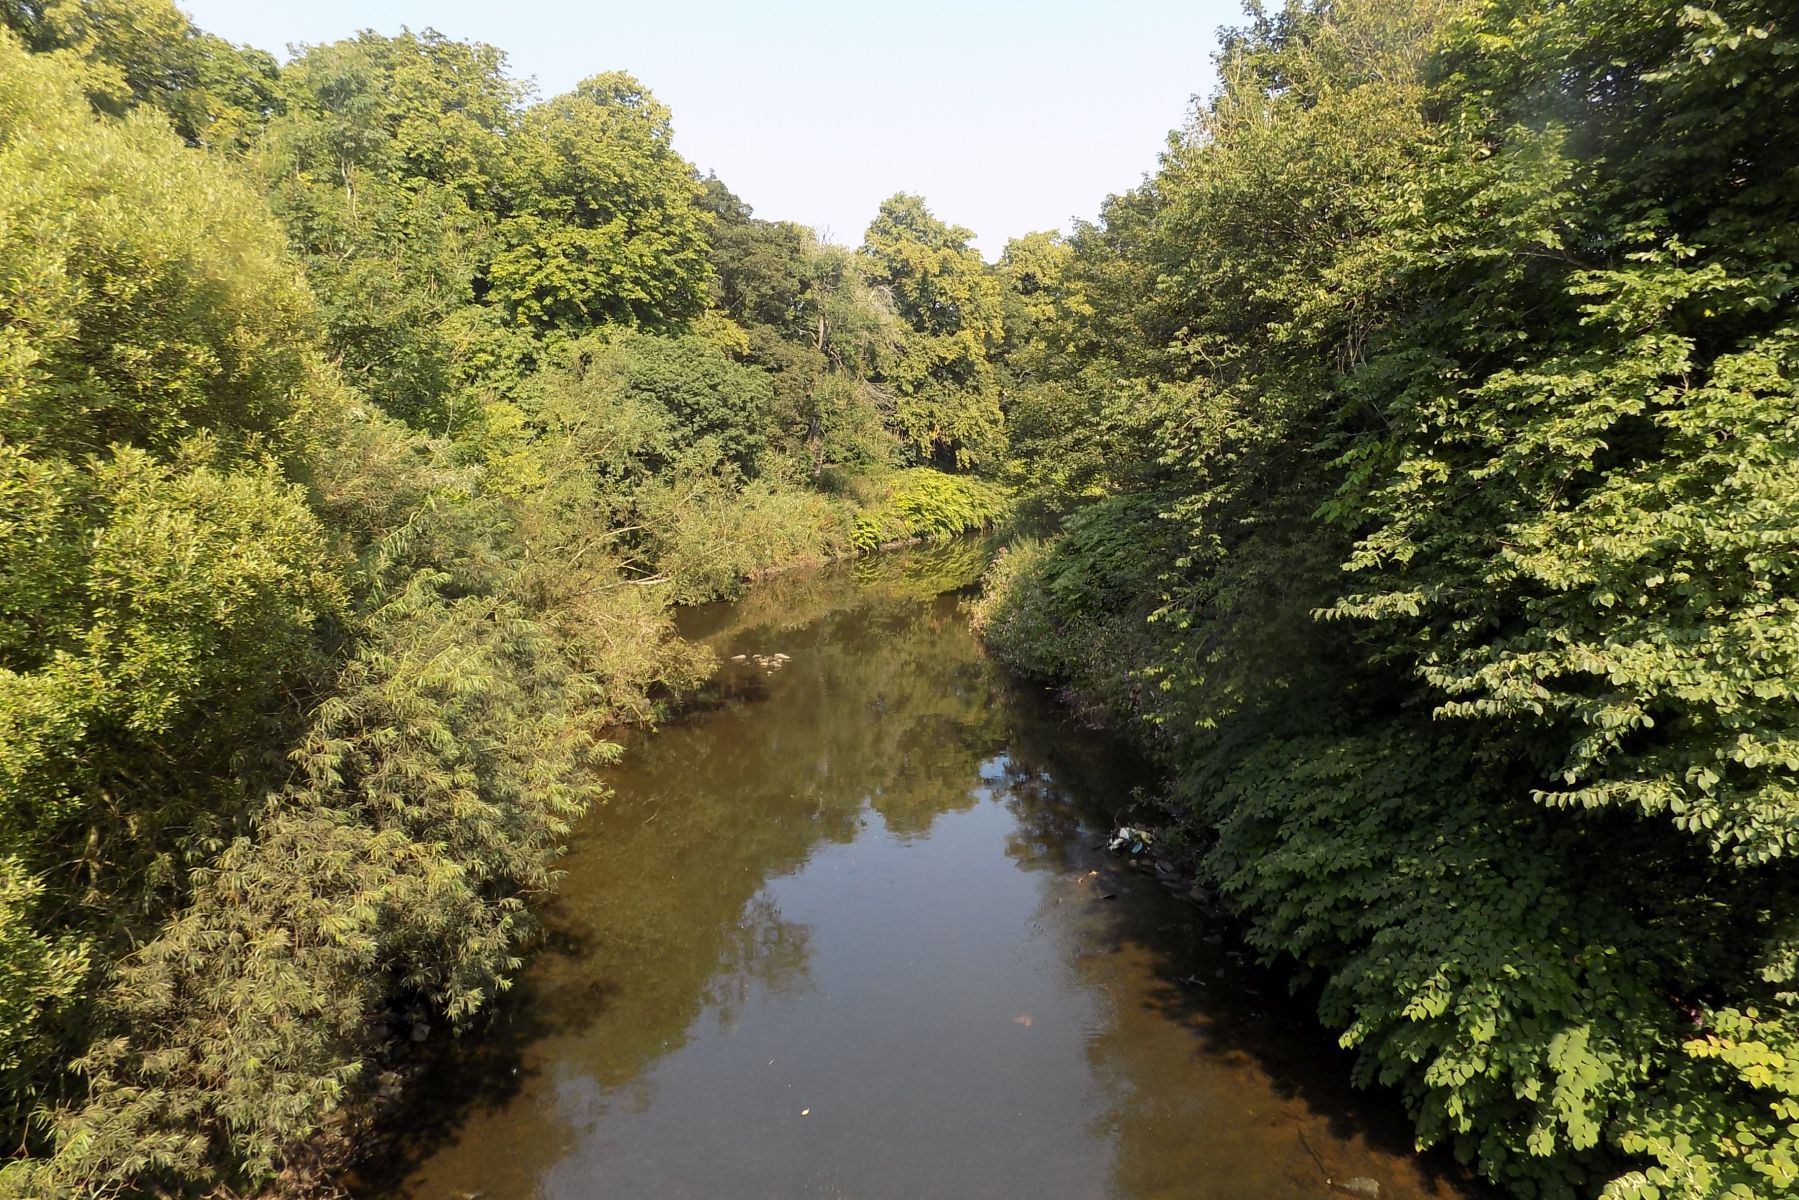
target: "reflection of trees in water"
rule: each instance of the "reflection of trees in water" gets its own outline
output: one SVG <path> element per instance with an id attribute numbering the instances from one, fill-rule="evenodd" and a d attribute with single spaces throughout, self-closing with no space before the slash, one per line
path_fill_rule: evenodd
<path id="1" fill-rule="evenodd" d="M 922 601 L 966 588 L 977 582 L 991 562 L 997 544 L 994 539 L 970 537 L 941 544 L 922 546 L 901 552 L 875 555 L 855 560 L 853 567 L 857 585 L 867 591 L 879 590 L 892 595 L 905 595 Z"/>
<path id="2" fill-rule="evenodd" d="M 1113 1146 L 1110 1195 L 1121 1197 L 1182 1196 L 1197 1199 L 1321 1194 L 1324 1184 L 1320 1160 L 1334 1178 L 1373 1177 L 1394 1200 L 1473 1196 L 1441 1155 L 1424 1161 L 1411 1154 L 1409 1133 L 1398 1106 L 1351 1091 L 1343 1059 L 1302 1001 L 1288 999 L 1279 980 L 1238 964 L 1190 906 L 1098 846 L 1104 834 L 1130 808 L 1133 783 L 1152 778 L 1139 759 L 1105 734 L 1077 728 L 1062 709 L 1020 692 L 1011 697 L 1000 793 L 1019 823 L 1006 848 L 1021 868 L 1049 874 L 1037 927 L 1058 937 L 1074 981 L 1096 1001 L 1083 1052 L 1104 1100 L 1092 1115 L 1092 1129 Z"/>
<path id="3" fill-rule="evenodd" d="M 682 1045 L 702 1011 L 712 1006 L 740 1008 L 756 985 L 784 990 L 805 985 L 808 931 L 784 920 L 761 890 L 768 879 L 797 870 L 820 841 L 848 843 L 861 831 L 867 805 L 896 833 L 921 834 L 940 813 L 972 806 L 980 764 L 1000 742 L 1001 713 L 994 675 L 950 598 L 924 602 L 900 589 L 863 587 L 852 571 L 816 572 L 804 585 L 821 616 L 797 631 L 772 622 L 736 622 L 713 642 L 724 661 L 723 702 L 690 722 L 676 722 L 633 750 L 625 765 L 609 773 L 616 797 L 580 831 L 551 920 L 585 946 L 577 957 L 548 956 L 532 971 L 530 1005 L 571 1009 L 563 1061 L 613 1087 L 640 1074 L 652 1060 Z M 731 654 L 779 651 L 793 657 L 779 673 L 727 662 Z"/>
<path id="4" fill-rule="evenodd" d="M 827 616 L 841 613 L 845 604 L 900 599 L 926 603 L 939 596 L 971 587 L 977 582 L 991 560 L 995 543 L 990 539 L 966 538 L 950 542 L 873 555 L 828 567 L 781 573 L 759 582 L 737 602 L 707 606 L 684 617 L 681 624 L 688 636 L 702 637 L 718 645 L 735 641 L 748 632 L 772 635 L 799 630 Z M 854 600 L 846 600 L 851 587 L 859 593 Z"/>
<path id="5" fill-rule="evenodd" d="M 726 934 L 721 946 L 717 969 L 700 998 L 702 1006 L 711 1010 L 719 1028 L 734 1027 L 739 1010 L 747 1003 L 753 986 L 788 995 L 810 990 L 809 965 L 811 929 L 785 919 L 771 898 L 759 893 L 749 901 L 737 926 Z"/>
<path id="6" fill-rule="evenodd" d="M 729 1035 L 759 992 L 791 994 L 810 987 L 811 929 L 782 915 L 765 884 L 801 868 L 821 841 L 850 843 L 876 815 L 898 836 L 920 835 L 944 812 L 969 808 L 984 781 L 1018 821 L 1006 850 L 1020 869 L 1042 874 L 1043 898 L 1036 927 L 1057 940 L 1072 983 L 1093 998 L 1085 1051 L 1097 1089 L 1094 1123 L 1114 1148 L 1113 1195 L 1313 1195 L 1320 1178 L 1296 1137 L 1301 1128 L 1338 1175 L 1378 1175 L 1385 1195 L 1414 1197 L 1403 1162 L 1359 1149 L 1352 1117 L 1326 1122 L 1311 1113 L 1355 1111 L 1351 1098 L 1319 1099 L 1339 1068 L 1308 1016 L 1271 1016 L 1263 1002 L 1236 993 L 1242 978 L 1179 905 L 1095 847 L 1101 831 L 1128 803 L 1140 770 L 1104 736 L 1078 728 L 1036 688 L 1003 690 L 949 597 L 923 601 L 899 585 L 858 586 L 853 568 L 797 576 L 772 607 L 741 606 L 713 637 L 719 654 L 787 652 L 793 661 L 769 674 L 750 664 L 724 667 L 710 708 L 637 745 L 610 777 L 618 795 L 583 827 L 549 920 L 556 948 L 535 962 L 513 1006 L 523 1097 L 493 1096 L 505 1109 L 451 1126 L 458 1140 L 431 1163 L 416 1200 L 480 1188 L 492 1196 L 539 1195 L 544 1166 L 570 1160 L 584 1132 L 609 1112 L 645 1110 L 655 1097 L 657 1061 L 693 1037 Z M 1105 874 L 1099 885 L 1080 882 L 1095 866 Z M 775 593 L 771 583 L 751 594 L 756 603 Z M 1179 982 L 1200 973 L 1205 990 Z"/>
<path id="7" fill-rule="evenodd" d="M 696 714 L 632 744 L 623 764 L 607 773 L 615 797 L 585 822 L 567 859 L 560 893 L 546 908 L 547 943 L 507 1007 L 523 1096 L 495 1095 L 505 1107 L 441 1123 L 459 1139 L 426 1165 L 425 1189 L 468 1189 L 467 1172 L 478 1171 L 490 1194 L 535 1194 L 534 1165 L 558 1161 L 579 1129 L 615 1105 L 636 1109 L 649 1102 L 652 1064 L 707 1028 L 728 1032 L 758 989 L 789 992 L 809 986 L 810 929 L 785 918 L 763 889 L 768 880 L 798 870 L 820 842 L 852 842 L 874 811 L 896 834 L 920 834 L 942 812 L 974 805 L 980 765 L 1001 743 L 1002 713 L 995 677 L 951 598 L 937 593 L 978 577 L 987 551 L 977 543 L 963 543 L 775 578 L 757 586 L 742 603 L 696 616 L 724 665 Z M 728 661 L 732 654 L 778 652 L 793 656 L 778 673 Z M 478 1095 L 473 1088 L 451 1087 L 446 1097 Z"/>

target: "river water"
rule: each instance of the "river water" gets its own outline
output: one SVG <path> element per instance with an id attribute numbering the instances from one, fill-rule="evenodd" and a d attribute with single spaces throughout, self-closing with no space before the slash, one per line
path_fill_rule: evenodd
<path id="1" fill-rule="evenodd" d="M 1037 688 L 1010 680 L 983 655 L 953 590 L 979 570 L 980 547 L 966 543 L 768 581 L 738 603 L 694 611 L 686 631 L 713 644 L 724 666 L 692 713 L 637 744 L 609 777 L 617 795 L 578 830 L 559 898 L 544 912 L 549 936 L 489 1029 L 461 1039 L 433 1069 L 392 1148 L 358 1188 L 365 1200 L 629 1200 L 823 1197 L 1264 1200 L 1325 1197 L 1348 1180 L 1389 1200 L 1472 1196 L 1445 1159 L 1414 1156 L 1393 1096 L 1350 1091 L 1345 1058 L 1276 980 L 1250 968 L 1192 907 L 1101 845 L 1140 772 L 1129 753 L 1075 724 Z"/>

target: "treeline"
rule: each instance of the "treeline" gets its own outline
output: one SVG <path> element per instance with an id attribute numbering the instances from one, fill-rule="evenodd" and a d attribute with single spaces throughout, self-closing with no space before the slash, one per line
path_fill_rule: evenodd
<path id="1" fill-rule="evenodd" d="M 466 1025 L 505 987 L 569 823 L 600 797 L 592 769 L 617 754 L 607 728 L 652 717 L 708 669 L 704 653 L 673 636 L 669 606 L 730 593 L 755 574 L 879 544 L 992 524 L 1007 506 L 996 473 L 1005 447 L 994 353 L 1003 334 L 1006 281 L 914 196 L 884 204 L 858 251 L 822 244 L 802 227 L 763 220 L 672 151 L 669 111 L 630 77 L 612 73 L 538 102 L 490 47 L 408 32 L 306 48 L 286 65 L 197 31 L 165 0 L 0 0 L 0 1078 L 1 1194 L 31 1197 L 231 1194 L 310 1185 L 381 1080 L 385 1043 L 420 1021 Z"/>
<path id="2" fill-rule="evenodd" d="M 1799 401 L 1799 28 L 1777 1 L 1297 0 L 1230 34 L 1218 59 L 1223 83 L 1172 141 L 1158 172 L 1044 256 L 1016 352 L 1012 471 L 1059 520 L 1054 537 L 1013 547 L 990 575 L 978 618 L 990 643 L 1016 665 L 1071 682 L 1084 701 L 1155 748 L 1171 775 L 1170 806 L 1202 839 L 1204 870 L 1245 922 L 1251 942 L 1315 989 L 1321 1018 L 1359 1055 L 1358 1077 L 1399 1089 L 1424 1143 L 1447 1143 L 1514 1196 L 1763 1200 L 1794 1191 L 1799 1153 Z"/>

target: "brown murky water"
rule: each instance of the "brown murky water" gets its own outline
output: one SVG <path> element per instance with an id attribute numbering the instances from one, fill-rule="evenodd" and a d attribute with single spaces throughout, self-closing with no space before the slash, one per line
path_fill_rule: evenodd
<path id="1" fill-rule="evenodd" d="M 983 656 L 950 589 L 979 569 L 979 547 L 964 545 L 770 582 L 739 603 L 695 612 L 689 631 L 731 654 L 791 655 L 781 668 L 727 662 L 698 711 L 637 746 L 611 778 L 618 796 L 581 828 L 541 951 L 487 1033 L 461 1039 L 366 1200 L 835 1197 L 1252 1200 L 1328 1197 L 1332 1181 L 1374 1180 L 1383 1200 L 1470 1196 L 1445 1160 L 1413 1156 L 1392 1096 L 1351 1092 L 1330 1037 L 1166 890 L 1098 847 L 1137 772 L 1128 754 L 1073 725 L 1035 689 L 1011 682 Z"/>

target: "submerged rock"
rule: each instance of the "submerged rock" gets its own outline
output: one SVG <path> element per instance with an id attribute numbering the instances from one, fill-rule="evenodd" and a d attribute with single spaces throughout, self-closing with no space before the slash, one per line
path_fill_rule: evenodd
<path id="1" fill-rule="evenodd" d="M 757 665 L 767 671 L 774 671 L 780 669 L 791 661 L 791 656 L 778 652 L 770 654 L 755 654 L 747 656 Z M 744 656 L 737 656 L 734 661 Z"/>

